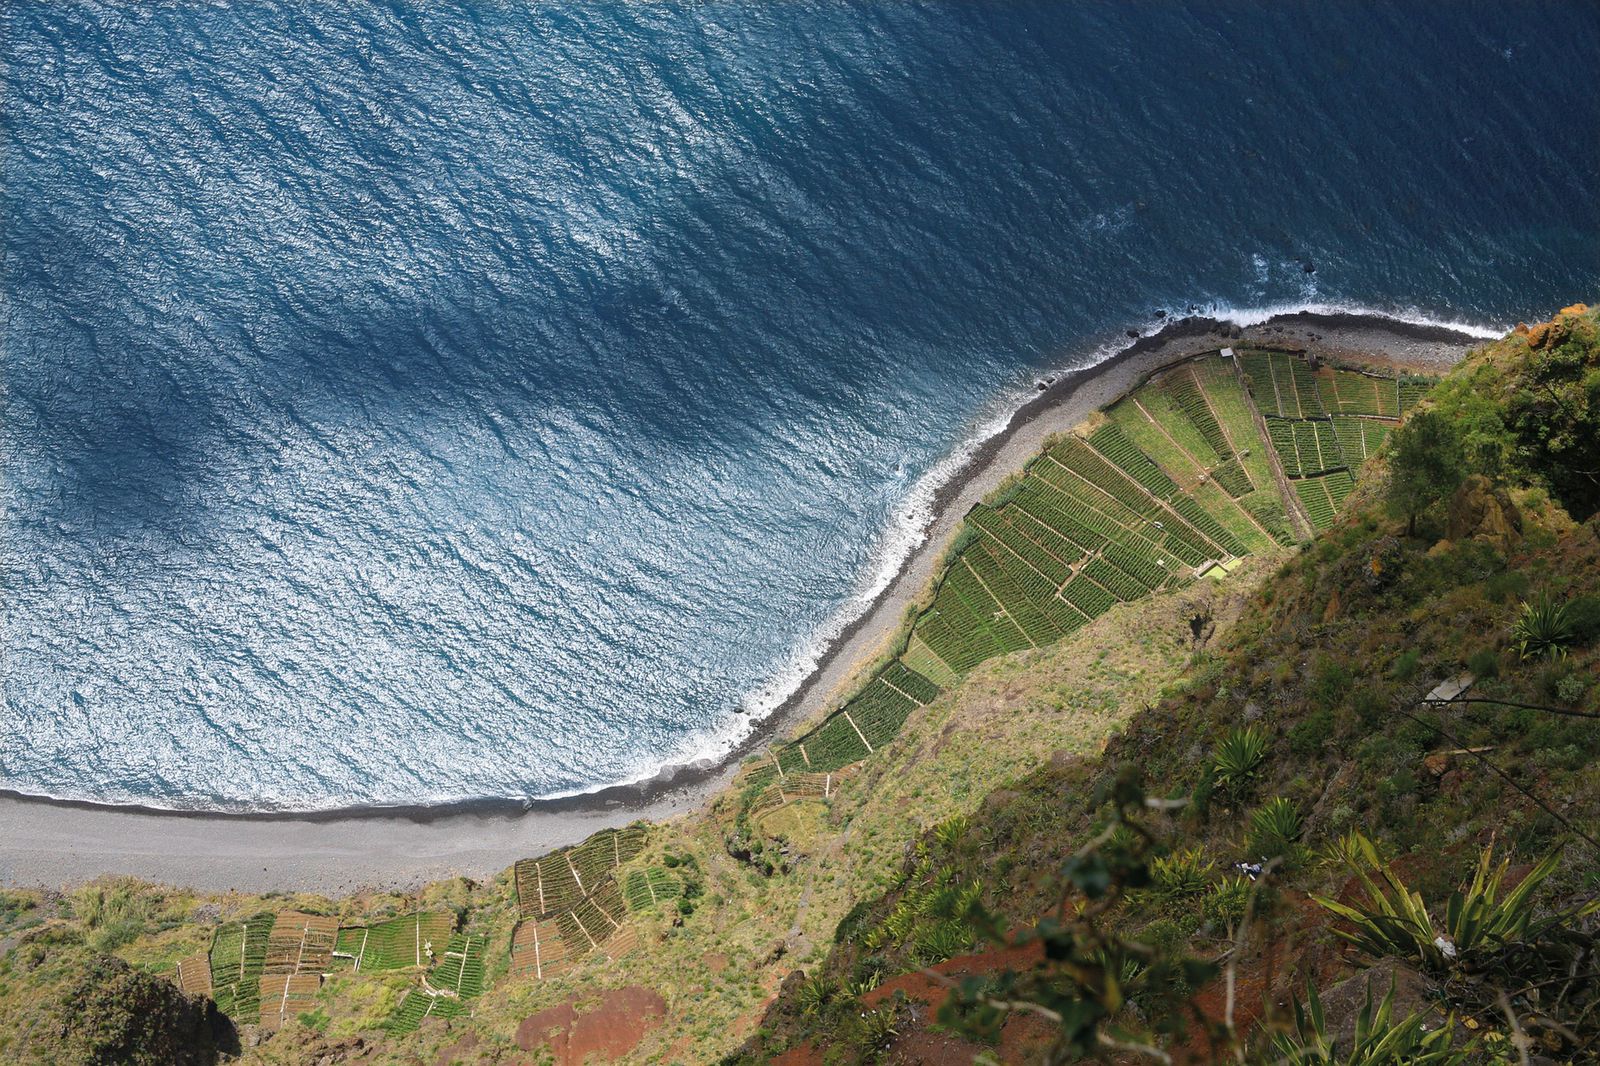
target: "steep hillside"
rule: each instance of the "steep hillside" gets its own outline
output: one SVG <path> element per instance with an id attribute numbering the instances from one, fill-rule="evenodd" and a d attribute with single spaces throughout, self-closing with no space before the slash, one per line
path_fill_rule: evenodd
<path id="1" fill-rule="evenodd" d="M 1340 982 L 1379 962 L 1376 999 L 1399 982 L 1391 1029 L 1410 1010 L 1435 1031 L 1452 1011 L 1457 1044 L 1488 1060 L 1521 1042 L 1550 1061 L 1589 1060 L 1600 1046 L 1600 982 L 1593 900 L 1600 887 L 1600 685 L 1600 545 L 1595 450 L 1600 439 L 1600 355 L 1596 312 L 1579 307 L 1472 354 L 1401 431 L 1340 520 L 1270 577 L 1220 646 L 1189 669 L 1179 690 L 1133 716 L 1100 758 L 1055 760 L 920 839 L 889 891 L 842 922 L 826 962 L 791 983 L 739 1060 L 821 1061 L 960 1060 L 981 1053 L 1105 1051 L 1138 1060 L 1133 1044 L 1172 1046 L 1202 1059 L 1239 1049 L 1270 1059 L 1269 1035 L 1293 1027 L 1291 1002 L 1315 986 L 1328 998 L 1328 1031 L 1352 1029 L 1361 997 Z M 1515 927 L 1472 946 L 1457 910 L 1443 905 L 1488 852 L 1512 865 L 1499 897 L 1545 855 L 1554 863 Z M 1334 935 L 1359 929 L 1313 898 L 1320 893 L 1371 914 L 1391 875 L 1429 903 L 1425 927 L 1390 918 L 1363 951 Z"/>
<path id="2" fill-rule="evenodd" d="M 1172 366 L 1045 451 L 969 516 L 936 581 L 881 661 L 863 665 L 853 698 L 748 762 L 737 786 L 703 813 L 599 834 L 578 846 L 520 862 L 489 884 L 447 881 L 413 894 L 208 897 L 115 879 L 64 894 L 4 893 L 0 910 L 0 1059 L 22 1063 L 110 1061 L 130 1040 L 212 1061 L 236 1045 L 244 1063 L 507 1063 L 606 1060 L 966 1061 L 983 1052 L 1023 1060 L 1065 1038 L 1067 1051 L 1146 1043 L 1210 1053 L 1231 1041 L 1255 1054 L 1309 980 L 1328 993 L 1330 1019 L 1354 1016 L 1334 986 L 1372 960 L 1338 947 L 1313 892 L 1361 902 L 1338 853 L 1360 864 L 1359 830 L 1427 901 L 1443 900 L 1492 838 L 1517 867 L 1568 842 L 1538 901 L 1587 899 L 1600 829 L 1595 772 L 1600 570 L 1592 471 L 1600 398 L 1596 313 L 1583 311 L 1487 345 L 1440 384 L 1376 367 L 1330 366 L 1256 341 Z M 1452 971 L 1405 964 L 1406 1010 L 1440 1001 L 1473 1016 L 1462 1034 L 1517 1033 Z M 1565 1035 L 1542 1020 L 1528 1023 L 1554 1054 L 1574 1055 L 1594 1023 L 1580 1015 Z M 1513 1008 L 1530 1015 L 1595 995 L 1586 970 L 1573 986 Z M 1446 706 L 1418 701 L 1467 671 L 1466 697 Z M 108 957 L 169 981 L 157 996 Z"/>

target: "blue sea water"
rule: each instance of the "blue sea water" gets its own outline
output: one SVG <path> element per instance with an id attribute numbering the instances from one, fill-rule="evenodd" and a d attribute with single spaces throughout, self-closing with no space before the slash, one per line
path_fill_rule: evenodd
<path id="1" fill-rule="evenodd" d="M 579 792 L 723 748 L 794 686 L 824 637 L 857 609 L 916 540 L 929 487 L 1039 372 L 1090 360 L 1109 338 L 1165 309 L 1326 303 L 1499 326 L 1600 292 L 1600 4 L 1570 3 L 686 3 L 133 5 L 8 3 L 3 22 L 3 401 L 3 711 L 0 786 L 31 793 L 178 807 L 316 807 Z"/>

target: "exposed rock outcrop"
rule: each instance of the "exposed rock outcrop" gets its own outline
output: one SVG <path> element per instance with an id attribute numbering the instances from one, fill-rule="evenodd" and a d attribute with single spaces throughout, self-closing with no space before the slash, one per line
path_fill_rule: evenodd
<path id="1" fill-rule="evenodd" d="M 1504 489 L 1494 485 L 1482 475 L 1472 475 L 1466 479 L 1451 499 L 1445 537 L 1454 543 L 1468 538 L 1486 541 L 1504 553 L 1521 541 L 1524 517 Z"/>

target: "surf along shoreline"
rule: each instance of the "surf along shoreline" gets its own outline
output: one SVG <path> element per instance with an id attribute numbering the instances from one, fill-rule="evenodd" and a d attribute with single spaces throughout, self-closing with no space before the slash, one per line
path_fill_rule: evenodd
<path id="1" fill-rule="evenodd" d="M 1046 438 L 1069 430 L 1167 366 L 1245 340 L 1305 348 L 1328 357 L 1388 362 L 1397 367 L 1440 373 L 1485 339 L 1484 333 L 1368 313 L 1318 310 L 1279 312 L 1245 327 L 1225 318 L 1194 316 L 1172 320 L 1091 365 L 1050 374 L 997 432 L 977 444 L 931 499 L 931 520 L 889 584 L 829 642 L 797 689 L 720 759 L 664 768 L 649 779 L 559 798 L 524 801 L 494 798 L 425 805 L 348 807 L 304 812 L 184 810 L 35 796 L 0 788 L 0 884 L 53 886 L 115 872 L 204 889 L 266 890 L 288 888 L 336 895 L 369 886 L 410 887 L 453 874 L 488 879 L 516 860 L 579 841 L 596 831 L 640 819 L 659 821 L 699 809 L 731 784 L 744 757 L 832 709 L 866 678 L 870 669 L 901 635 L 910 609 L 921 601 L 968 511 L 1041 449 Z"/>

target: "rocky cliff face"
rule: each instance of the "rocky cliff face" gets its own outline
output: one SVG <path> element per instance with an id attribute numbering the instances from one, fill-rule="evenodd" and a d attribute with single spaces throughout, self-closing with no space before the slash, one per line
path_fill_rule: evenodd
<path id="1" fill-rule="evenodd" d="M 1523 516 L 1505 488 L 1494 484 L 1480 473 L 1468 477 L 1450 500 L 1445 535 L 1448 540 L 1455 542 L 1471 539 L 1490 544 L 1502 553 L 1507 553 L 1514 549 L 1522 538 Z"/>

